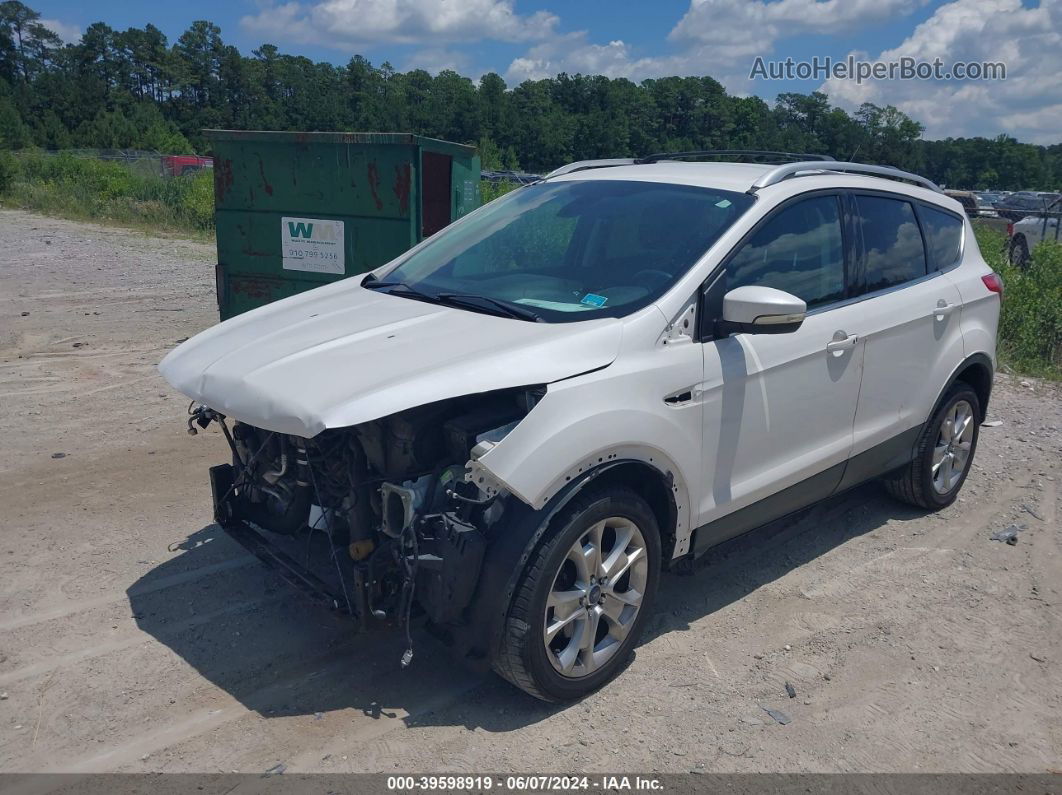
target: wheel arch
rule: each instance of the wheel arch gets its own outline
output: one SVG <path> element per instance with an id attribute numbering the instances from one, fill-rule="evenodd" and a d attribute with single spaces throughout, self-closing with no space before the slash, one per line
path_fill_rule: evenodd
<path id="1" fill-rule="evenodd" d="M 941 391 L 933 410 L 934 414 L 944 397 L 954 384 L 961 381 L 969 385 L 978 396 L 980 407 L 980 415 L 977 421 L 982 422 L 986 419 L 989 400 L 991 395 L 994 373 L 994 368 L 991 358 L 985 353 L 975 353 L 965 359 L 952 374 Z"/>
<path id="2" fill-rule="evenodd" d="M 625 487 L 636 493 L 648 504 L 656 519 L 660 536 L 662 559 L 661 563 L 665 565 L 673 556 L 676 544 L 676 532 L 679 520 L 679 506 L 677 496 L 679 489 L 672 472 L 663 472 L 646 461 L 630 458 L 605 463 L 590 471 L 575 484 L 571 497 L 590 489 L 598 489 L 613 485 Z"/>
<path id="3" fill-rule="evenodd" d="M 492 537 L 482 567 L 479 583 L 462 626 L 454 628 L 444 640 L 455 646 L 468 662 L 479 667 L 487 661 L 500 642 L 510 604 L 526 565 L 557 518 L 574 498 L 590 489 L 618 485 L 630 488 L 645 499 L 657 519 L 661 540 L 661 565 L 666 566 L 674 553 L 678 510 L 676 494 L 677 487 L 672 476 L 639 459 L 618 457 L 587 469 L 567 483 L 538 510 L 512 494 L 501 494 L 502 514 L 491 531 Z"/>

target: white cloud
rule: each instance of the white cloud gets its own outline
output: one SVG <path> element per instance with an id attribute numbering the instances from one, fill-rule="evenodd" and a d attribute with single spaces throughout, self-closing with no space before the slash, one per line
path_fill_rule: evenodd
<path id="1" fill-rule="evenodd" d="M 721 57 L 710 48 L 701 46 L 692 47 L 673 55 L 646 57 L 636 56 L 631 46 L 622 40 L 614 40 L 604 44 L 596 44 L 589 41 L 587 31 L 577 31 L 532 46 L 524 55 L 513 60 L 504 76 L 511 86 L 528 79 L 535 80 L 553 76 L 560 72 L 599 75 L 615 78 L 623 77 L 636 81 L 653 77 L 710 75 L 730 90 L 743 91 L 749 85 L 744 63 L 736 64 Z M 734 72 L 737 65 L 742 71 Z"/>
<path id="2" fill-rule="evenodd" d="M 600 45 L 589 41 L 586 31 L 575 32 L 536 44 L 509 65 L 506 78 L 511 82 L 551 76 L 559 72 L 597 74 L 639 80 L 652 77 L 710 75 L 735 93 L 746 93 L 750 87 L 748 72 L 756 55 L 770 55 L 776 42 L 787 37 L 809 33 L 838 34 L 869 26 L 911 12 L 926 0 L 735 0 L 691 0 L 689 8 L 667 37 L 677 49 L 673 54 L 658 56 L 636 56 L 629 44 L 619 40 Z"/>
<path id="3" fill-rule="evenodd" d="M 403 65 L 405 70 L 422 69 L 434 75 L 445 70 L 451 70 L 463 74 L 468 74 L 471 63 L 470 57 L 464 52 L 440 48 L 427 48 L 414 53 Z"/>
<path id="4" fill-rule="evenodd" d="M 60 37 L 63 42 L 72 44 L 76 43 L 80 40 L 82 33 L 81 28 L 75 24 L 66 23 L 59 20 L 42 18 L 38 20 L 40 24 Z"/>
<path id="5" fill-rule="evenodd" d="M 1057 77 L 1062 71 L 1062 0 L 1042 0 L 1038 7 L 1025 7 L 1020 0 L 958 0 L 941 6 L 897 47 L 882 52 L 872 60 L 889 61 L 906 56 L 927 61 L 940 57 L 946 68 L 958 61 L 1002 61 L 1007 65 L 1006 81 L 870 81 L 858 84 L 853 80 L 828 80 L 822 87 L 836 103 L 852 108 L 864 102 L 891 104 L 926 125 L 926 138 L 980 135 L 992 136 L 1004 132 L 1022 140 L 1053 144 L 1062 139 L 1062 86 Z"/>
<path id="6" fill-rule="evenodd" d="M 773 2 L 758 0 L 691 0 L 690 8 L 669 34 L 671 41 L 705 44 L 718 49 L 723 58 L 767 54 L 779 39 L 810 33 L 830 35 L 846 33 L 911 13 L 926 0 L 777 0 Z"/>
<path id="7" fill-rule="evenodd" d="M 338 49 L 368 47 L 381 43 L 404 44 L 425 44 L 435 47 L 441 44 L 486 39 L 517 42 L 538 40 L 552 33 L 558 21 L 556 16 L 543 10 L 524 16 L 515 11 L 515 0 L 320 0 L 306 3 L 290 2 L 278 4 L 265 0 L 256 14 L 243 17 L 239 22 L 246 32 L 278 40 L 322 45 Z"/>

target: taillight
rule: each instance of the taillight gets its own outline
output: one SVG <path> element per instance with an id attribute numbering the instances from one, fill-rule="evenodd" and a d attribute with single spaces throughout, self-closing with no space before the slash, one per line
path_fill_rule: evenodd
<path id="1" fill-rule="evenodd" d="M 1006 229 L 1007 236 L 1012 238 L 1014 231 L 1014 222 L 1008 222 Z"/>
<path id="2" fill-rule="evenodd" d="M 1004 286 L 1002 278 L 998 273 L 993 272 L 989 274 L 981 277 L 984 284 L 990 291 L 999 294 L 1002 299 L 1004 290 Z"/>

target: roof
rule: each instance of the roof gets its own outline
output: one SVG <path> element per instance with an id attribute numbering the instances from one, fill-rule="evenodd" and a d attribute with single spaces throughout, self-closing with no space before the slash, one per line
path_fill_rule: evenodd
<path id="1" fill-rule="evenodd" d="M 600 180 L 608 179 L 665 182 L 743 192 L 748 190 L 756 179 L 774 168 L 773 165 L 749 163 L 717 162 L 659 161 L 652 164 L 618 165 L 601 168 L 593 168 L 571 172 L 551 179 L 551 181 Z"/>
<path id="2" fill-rule="evenodd" d="M 550 178 L 551 181 L 606 180 L 624 180 L 664 182 L 748 193 L 758 179 L 777 168 L 777 164 L 661 160 L 657 162 L 645 164 L 620 164 L 597 168 L 587 168 Z M 757 195 L 790 195 L 816 189 L 839 188 L 888 190 L 913 196 L 961 212 L 961 206 L 955 200 L 923 187 L 888 178 L 851 173 L 828 172 L 829 162 L 808 163 L 808 171 L 797 177 L 792 177 L 755 191 Z"/>

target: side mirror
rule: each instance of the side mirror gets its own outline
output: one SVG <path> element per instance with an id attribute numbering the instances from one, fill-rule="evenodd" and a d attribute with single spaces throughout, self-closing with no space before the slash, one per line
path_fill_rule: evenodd
<path id="1" fill-rule="evenodd" d="M 801 326 L 806 314 L 806 303 L 801 299 L 784 291 L 764 286 L 742 286 L 729 291 L 723 297 L 722 319 L 717 322 L 717 338 L 736 333 L 765 334 L 793 333 Z"/>

